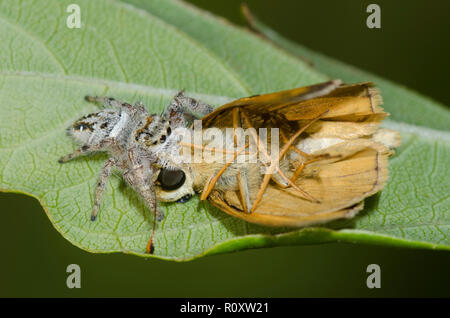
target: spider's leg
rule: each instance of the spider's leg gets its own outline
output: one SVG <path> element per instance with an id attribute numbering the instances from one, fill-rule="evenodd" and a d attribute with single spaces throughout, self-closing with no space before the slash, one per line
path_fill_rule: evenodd
<path id="1" fill-rule="evenodd" d="M 57 161 L 60 163 L 65 163 L 73 159 L 84 155 L 88 153 L 92 152 L 91 147 L 88 145 L 84 145 L 77 149 L 73 152 L 62 157 Z"/>
<path id="2" fill-rule="evenodd" d="M 153 240 L 157 221 L 161 221 L 164 217 L 164 214 L 159 210 L 157 205 L 155 192 L 152 186 L 148 183 L 146 183 L 142 173 L 142 165 L 141 165 L 126 171 L 123 176 L 127 183 L 136 191 L 144 201 L 146 205 L 153 213 L 153 220 L 151 234 L 146 249 L 146 253 L 152 254 L 154 249 Z"/>
<path id="3" fill-rule="evenodd" d="M 119 108 L 123 106 L 121 105 L 128 104 L 114 98 L 103 96 L 85 96 L 85 100 L 92 103 L 105 106 L 111 107 L 115 107 Z"/>
<path id="4" fill-rule="evenodd" d="M 138 101 L 140 102 L 135 103 L 134 107 L 140 112 L 143 113 L 147 112 L 146 108 L 145 110 L 145 106 L 142 102 Z"/>
<path id="5" fill-rule="evenodd" d="M 151 176 L 154 171 L 151 168 L 145 169 L 137 154 L 138 150 L 134 148 L 128 150 L 127 155 L 128 157 L 129 169 L 124 172 L 124 178 L 130 186 L 134 188 L 145 202 L 147 206 L 153 213 L 154 218 L 152 228 L 151 235 L 147 245 L 146 251 L 150 254 L 153 253 L 154 248 L 153 241 L 154 233 L 156 225 L 156 221 L 160 221 L 164 218 L 164 214 L 158 209 L 155 190 L 151 181 Z"/>
<path id="6" fill-rule="evenodd" d="M 73 152 L 62 157 L 57 161 L 60 163 L 65 163 L 71 160 L 84 155 L 91 153 L 92 152 L 105 150 L 103 148 L 98 145 L 83 145 L 77 149 Z"/>
<path id="7" fill-rule="evenodd" d="M 186 127 L 188 123 L 196 119 L 199 119 L 212 112 L 214 108 L 208 104 L 202 102 L 190 97 L 184 96 L 184 91 L 180 91 L 173 99 L 168 106 L 164 112 L 163 117 L 168 119 L 172 122 L 174 126 L 179 127 Z"/>
<path id="8" fill-rule="evenodd" d="M 152 210 L 156 204 L 156 198 L 155 193 L 151 179 L 154 172 L 152 168 L 144 169 L 144 167 L 137 153 L 139 151 L 135 148 L 133 148 L 128 150 L 127 154 L 130 168 L 123 174 L 127 182 L 137 191 L 147 204 L 148 207 Z M 161 221 L 164 217 L 163 213 L 156 208 L 157 220 Z"/>
<path id="9" fill-rule="evenodd" d="M 146 181 L 147 178 L 145 178 L 143 172 L 142 174 L 143 166 L 141 165 L 128 170 L 124 174 L 124 178 L 127 182 L 140 196 L 144 201 L 149 209 L 155 213 L 157 221 L 161 221 L 164 217 L 164 214 L 157 207 L 155 192 L 152 184 Z"/>
<path id="10" fill-rule="evenodd" d="M 100 151 L 104 151 L 108 150 L 106 148 L 110 146 L 117 146 L 116 140 L 113 138 L 104 138 L 100 143 L 96 144 L 91 144 L 93 145 L 86 144 L 80 147 L 73 152 L 62 157 L 57 161 L 60 163 L 65 163 L 75 158 L 88 154 L 92 152 Z"/>
<path id="11" fill-rule="evenodd" d="M 114 98 L 103 96 L 85 96 L 86 101 L 100 105 L 104 105 L 105 106 L 115 108 L 124 108 L 132 115 L 133 115 L 139 112 L 142 113 L 142 112 L 147 113 L 142 103 L 138 103 L 134 106 L 126 102 L 121 101 Z"/>
<path id="12" fill-rule="evenodd" d="M 116 163 L 116 162 L 112 157 L 105 162 L 100 176 L 97 185 L 95 195 L 95 199 L 93 209 L 92 208 L 91 220 L 94 221 L 96 220 L 97 214 L 101 204 L 102 195 L 104 191 L 106 183 L 108 179 L 111 174 L 111 169 Z"/>

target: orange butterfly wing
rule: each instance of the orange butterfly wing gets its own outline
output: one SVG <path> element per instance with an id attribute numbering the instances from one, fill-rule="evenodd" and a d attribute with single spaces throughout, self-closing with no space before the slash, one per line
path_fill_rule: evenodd
<path id="1" fill-rule="evenodd" d="M 312 149 L 309 156 L 320 159 L 305 166 L 301 173 L 294 181 L 294 185 L 318 200 L 309 200 L 292 186 L 282 187 L 272 178 L 253 212 L 245 214 L 239 191 L 224 191 L 213 190 L 208 197 L 209 201 L 227 213 L 253 223 L 276 226 L 302 226 L 330 221 L 339 218 L 354 216 L 363 206 L 363 199 L 383 189 L 388 177 L 388 158 L 392 153 L 389 147 L 373 137 L 378 133 L 381 120 L 388 115 L 380 106 L 381 97 L 371 83 L 362 83 L 351 85 L 341 85 L 339 81 L 331 81 L 325 83 L 274 93 L 242 98 L 222 106 L 203 118 L 203 127 L 231 127 L 280 128 L 280 148 L 302 127 L 315 118 L 317 120 L 295 141 L 313 144 L 335 138 L 341 141 L 321 149 Z M 295 172 L 307 159 L 297 150 L 292 147 L 282 160 L 289 160 L 282 171 L 288 178 L 292 178 Z M 399 137 L 394 132 L 394 139 Z"/>

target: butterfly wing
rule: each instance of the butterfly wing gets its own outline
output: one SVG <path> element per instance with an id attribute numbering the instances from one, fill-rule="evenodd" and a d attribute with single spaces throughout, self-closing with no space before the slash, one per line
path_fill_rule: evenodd
<path id="1" fill-rule="evenodd" d="M 384 138 L 373 138 L 380 132 L 379 125 L 382 119 L 389 115 L 380 107 L 381 97 L 371 82 L 351 85 L 342 85 L 338 80 L 281 92 L 243 98 L 220 107 L 203 119 L 204 127 L 280 128 L 280 149 L 304 126 L 315 120 L 299 137 L 280 162 L 281 172 L 292 181 L 295 186 L 280 186 L 280 174 L 274 174 L 256 207 L 252 213 L 244 213 L 240 191 L 225 191 L 213 190 L 207 199 L 227 213 L 253 223 L 277 226 L 302 226 L 330 221 L 334 219 L 354 216 L 363 206 L 363 199 L 383 189 L 388 177 L 388 158 L 392 153 L 391 148 L 399 144 L 399 135 L 392 131 L 390 138 L 396 141 L 383 145 Z M 311 200 L 300 194 L 295 188 L 299 188 L 317 200 Z M 292 178 L 302 163 L 304 167 L 296 178 Z M 304 165 L 310 158 L 317 158 L 309 164 Z"/>

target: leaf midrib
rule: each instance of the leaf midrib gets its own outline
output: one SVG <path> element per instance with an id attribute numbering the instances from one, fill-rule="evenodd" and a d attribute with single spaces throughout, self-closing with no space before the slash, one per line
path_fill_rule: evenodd
<path id="1" fill-rule="evenodd" d="M 69 75 L 50 73 L 22 71 L 0 71 L 0 76 L 11 76 L 48 79 L 55 79 L 65 81 L 72 81 L 84 83 L 89 83 L 126 89 L 130 92 L 139 92 L 144 93 L 148 96 L 153 96 L 158 97 L 163 96 L 168 97 L 172 97 L 180 91 L 177 89 L 172 89 L 153 87 L 153 86 L 134 83 L 123 82 L 99 78 L 76 75 Z M 186 93 L 193 97 L 209 101 L 211 103 L 222 104 L 230 101 L 237 97 L 215 95 L 202 93 L 191 92 L 187 91 Z"/>

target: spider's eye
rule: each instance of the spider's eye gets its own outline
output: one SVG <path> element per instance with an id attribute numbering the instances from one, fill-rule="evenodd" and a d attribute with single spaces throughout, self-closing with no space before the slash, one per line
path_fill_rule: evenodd
<path id="1" fill-rule="evenodd" d="M 77 125 L 73 126 L 74 130 L 76 130 L 82 132 L 82 131 L 87 129 L 91 129 L 91 126 L 87 124 L 83 123 L 79 123 L 81 124 L 75 124 Z"/>
<path id="2" fill-rule="evenodd" d="M 183 185 L 186 179 L 185 174 L 182 170 L 174 170 L 162 169 L 160 173 L 159 172 L 158 180 L 161 184 L 162 189 L 165 190 L 173 190 L 177 189 Z"/>

